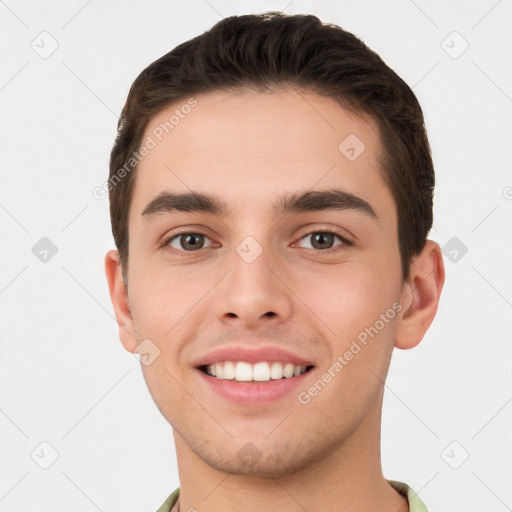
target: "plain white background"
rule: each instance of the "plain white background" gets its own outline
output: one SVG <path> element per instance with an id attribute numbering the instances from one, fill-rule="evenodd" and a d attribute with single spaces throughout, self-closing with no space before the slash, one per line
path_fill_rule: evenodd
<path id="1" fill-rule="evenodd" d="M 311 13 L 357 34 L 412 86 L 424 109 L 437 172 L 434 240 L 445 247 L 447 279 L 436 320 L 421 345 L 410 351 L 395 350 L 387 383 L 383 415 L 382 452 L 384 475 L 410 484 L 432 511 L 504 511 L 512 508 L 511 459 L 512 386 L 510 381 L 512 296 L 510 223 L 512 211 L 511 139 L 512 89 L 512 0 L 436 1 L 414 0 L 341 2 L 193 0 L 189 2 L 84 0 L 51 2 L 0 1 L 0 42 L 2 65 L 0 80 L 1 160 L 0 213 L 0 510 L 5 511 L 154 511 L 178 484 L 171 427 L 160 414 L 146 388 L 138 360 L 121 348 L 103 270 L 103 256 L 113 246 L 107 200 L 93 197 L 92 190 L 107 181 L 109 153 L 115 136 L 117 119 L 132 81 L 148 63 L 229 15 L 277 10 L 289 13 Z M 42 237 L 50 239 L 58 251 L 44 262 L 34 255 Z"/>

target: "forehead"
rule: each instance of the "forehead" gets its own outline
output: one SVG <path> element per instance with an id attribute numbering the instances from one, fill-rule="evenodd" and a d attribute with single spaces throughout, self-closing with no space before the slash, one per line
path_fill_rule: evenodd
<path id="1" fill-rule="evenodd" d="M 147 203 L 163 191 L 197 191 L 214 192 L 241 211 L 255 204 L 274 204 L 274 199 L 286 191 L 322 188 L 341 188 L 376 204 L 377 208 L 394 207 L 379 167 L 381 151 L 378 130 L 370 118 L 347 110 L 339 105 L 334 99 L 290 89 L 282 89 L 266 92 L 241 91 L 233 92 L 219 91 L 199 95 L 176 102 L 161 111 L 148 123 L 142 143 L 152 147 L 138 165 L 131 210 L 134 215 L 140 216 Z"/>

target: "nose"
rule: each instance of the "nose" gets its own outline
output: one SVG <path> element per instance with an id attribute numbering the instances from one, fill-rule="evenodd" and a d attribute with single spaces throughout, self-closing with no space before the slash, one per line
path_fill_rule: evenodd
<path id="1" fill-rule="evenodd" d="M 233 327 L 242 327 L 246 329 L 256 329 L 261 326 L 275 326 L 286 321 L 291 315 L 293 306 L 291 290 L 286 285 L 287 278 L 278 257 L 271 258 L 268 249 L 264 249 L 256 258 L 246 256 L 256 249 L 249 243 L 246 247 L 242 243 L 230 258 L 231 267 L 224 279 L 220 282 L 216 292 L 216 316 L 223 322 Z M 249 250 L 244 252 L 245 247 Z"/>

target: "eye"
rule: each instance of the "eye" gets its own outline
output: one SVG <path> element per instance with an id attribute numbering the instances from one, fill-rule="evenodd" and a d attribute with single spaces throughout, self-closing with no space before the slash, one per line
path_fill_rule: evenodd
<path id="1" fill-rule="evenodd" d="M 171 237 L 165 242 L 165 246 L 173 249 L 177 251 L 184 251 L 188 252 L 195 251 L 201 249 L 205 247 L 205 239 L 210 240 L 206 235 L 199 233 L 182 233 L 175 235 Z"/>
<path id="2" fill-rule="evenodd" d="M 326 230 L 319 230 L 312 232 L 301 238 L 303 240 L 310 238 L 311 240 L 312 250 L 325 253 L 326 252 L 334 252 L 338 250 L 337 247 L 341 246 L 352 245 L 352 242 L 337 232 L 325 229 Z M 334 245 L 336 239 L 340 240 L 340 244 Z"/>

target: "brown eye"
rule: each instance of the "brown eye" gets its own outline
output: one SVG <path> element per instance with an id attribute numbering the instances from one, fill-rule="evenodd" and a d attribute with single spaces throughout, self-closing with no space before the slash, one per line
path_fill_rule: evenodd
<path id="1" fill-rule="evenodd" d="M 315 249 L 329 249 L 333 247 L 334 241 L 335 236 L 330 233 L 321 232 L 310 234 L 311 238 L 312 244 Z"/>
<path id="2" fill-rule="evenodd" d="M 204 235 L 199 233 L 182 233 L 171 238 L 167 241 L 166 245 L 168 245 L 174 249 L 188 252 L 198 250 L 204 248 L 205 239 L 209 238 Z"/>
<path id="3" fill-rule="evenodd" d="M 326 230 L 322 230 L 318 231 L 312 232 L 301 238 L 301 241 L 304 240 L 310 239 L 311 247 L 304 247 L 321 252 L 326 252 L 337 251 L 339 246 L 343 246 L 352 245 L 352 243 L 344 237 L 332 231 Z M 340 241 L 336 245 L 336 239 Z"/>

